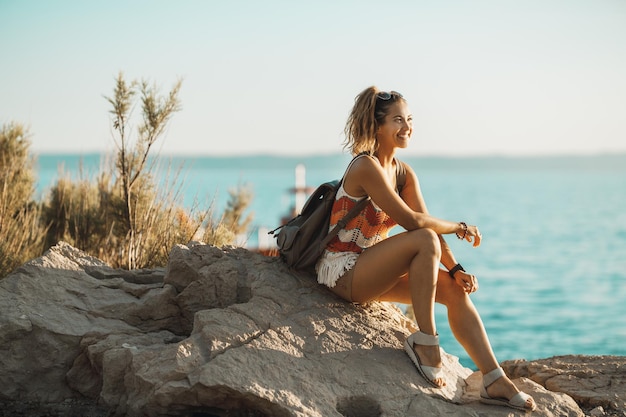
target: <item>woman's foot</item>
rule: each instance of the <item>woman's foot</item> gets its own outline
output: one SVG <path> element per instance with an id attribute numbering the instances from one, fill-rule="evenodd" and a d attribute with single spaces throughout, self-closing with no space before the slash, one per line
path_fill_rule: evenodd
<path id="1" fill-rule="evenodd" d="M 501 367 L 499 367 L 483 376 L 483 386 L 481 390 L 481 402 L 488 404 L 501 405 L 524 411 L 532 411 L 536 409 L 536 404 L 533 398 L 527 394 L 518 390 L 517 388 L 505 374 Z"/>
<path id="2" fill-rule="evenodd" d="M 408 337 L 405 343 L 405 350 L 415 365 L 420 375 L 428 381 L 434 388 L 440 388 L 446 385 L 444 378 L 440 353 L 438 335 L 430 335 L 420 332 L 416 332 Z"/>

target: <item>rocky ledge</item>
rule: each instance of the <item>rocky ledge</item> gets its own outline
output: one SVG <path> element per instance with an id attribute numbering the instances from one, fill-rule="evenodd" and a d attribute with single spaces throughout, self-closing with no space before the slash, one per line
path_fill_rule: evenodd
<path id="1" fill-rule="evenodd" d="M 401 347 L 404 340 L 416 327 L 392 304 L 379 303 L 357 306 L 344 302 L 314 282 L 312 277 L 290 272 L 280 261 L 238 248 L 217 248 L 198 243 L 174 247 L 166 269 L 119 271 L 62 242 L 41 257 L 26 264 L 0 282 L 0 415 L 97 416 L 329 416 L 499 416 L 522 415 L 506 408 L 482 405 L 477 401 L 480 375 L 460 365 L 458 358 L 442 352 L 448 387 L 440 390 L 430 388 L 419 376 Z M 539 406 L 533 416 L 625 416 L 625 357 L 568 356 L 529 362 L 512 360 L 502 365 L 518 386 L 533 395 Z"/>

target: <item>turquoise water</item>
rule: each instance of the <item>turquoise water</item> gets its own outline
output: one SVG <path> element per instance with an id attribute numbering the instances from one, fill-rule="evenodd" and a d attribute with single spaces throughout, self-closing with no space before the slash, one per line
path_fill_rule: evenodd
<path id="1" fill-rule="evenodd" d="M 471 296 L 482 315 L 498 360 L 521 358 L 534 359 L 563 354 L 601 354 L 626 355 L 626 155 L 612 156 L 544 158 L 485 158 L 457 159 L 400 157 L 411 164 L 417 173 L 430 211 L 435 216 L 479 225 L 484 236 L 483 244 L 475 249 L 451 236 L 447 239 L 459 262 L 479 278 L 480 290 Z M 288 190 L 294 186 L 294 169 L 299 162 L 307 166 L 307 184 L 312 185 L 341 176 L 349 157 L 340 155 L 319 157 L 173 158 L 169 164 L 174 168 L 184 163 L 182 171 L 184 204 L 191 205 L 195 198 L 221 212 L 228 198 L 228 190 L 246 184 L 253 192 L 254 230 L 244 240 L 252 247 L 259 245 L 256 229 L 273 229 L 294 202 Z M 39 155 L 38 189 L 42 196 L 58 176 L 58 165 L 62 162 L 66 170 L 76 176 L 81 162 L 86 176 L 93 175 L 101 167 L 98 155 Z M 473 368 L 472 363 L 451 335 L 447 325 L 445 309 L 438 305 L 436 312 L 443 349 L 460 357 L 462 364 Z"/>

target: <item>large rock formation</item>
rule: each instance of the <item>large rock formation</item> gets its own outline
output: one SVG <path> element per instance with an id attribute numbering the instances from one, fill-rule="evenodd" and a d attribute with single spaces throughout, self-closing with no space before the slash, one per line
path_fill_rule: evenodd
<path id="1" fill-rule="evenodd" d="M 292 273 L 276 258 L 270 258 L 241 249 L 229 248 L 220 249 L 201 244 L 174 247 L 166 270 L 118 271 L 62 242 L 40 258 L 26 264 L 0 282 L 0 402 L 6 415 L 36 415 L 219 416 L 504 416 L 515 414 L 507 408 L 482 405 L 477 402 L 480 375 L 460 365 L 457 358 L 444 353 L 443 359 L 448 385 L 444 390 L 432 389 L 420 378 L 401 347 L 404 339 L 415 327 L 395 306 L 381 302 L 357 307 L 340 300 L 309 277 Z M 540 407 L 535 416 L 584 416 L 583 412 L 564 388 L 555 393 L 541 386 L 529 371 L 514 382 L 534 396 Z"/>

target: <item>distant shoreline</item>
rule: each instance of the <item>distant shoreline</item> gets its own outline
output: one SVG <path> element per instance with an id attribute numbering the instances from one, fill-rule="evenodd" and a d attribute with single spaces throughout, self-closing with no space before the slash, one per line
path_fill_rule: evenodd
<path id="1" fill-rule="evenodd" d="M 563 154 L 559 155 L 523 156 L 499 155 L 471 156 L 422 156 L 397 154 L 400 159 L 408 163 L 415 169 L 447 169 L 451 170 L 484 169 L 504 169 L 567 170 L 572 169 L 590 171 L 626 171 L 626 152 L 624 153 L 601 153 L 589 155 Z M 345 165 L 351 157 L 344 153 L 328 154 L 294 155 L 266 154 L 222 156 L 161 154 L 156 157 L 163 163 L 192 168 L 196 165 L 218 169 L 233 168 L 258 169 L 290 169 L 301 163 L 306 165 L 308 169 L 327 169 Z M 78 153 L 49 153 L 34 154 L 38 169 L 55 169 L 60 162 L 71 162 L 70 166 L 80 161 L 84 166 L 97 166 L 111 154 L 106 152 Z"/>
<path id="2" fill-rule="evenodd" d="M 561 153 L 539 154 L 528 154 L 520 155 L 491 153 L 487 154 L 459 155 L 430 154 L 410 153 L 406 153 L 401 150 L 396 155 L 401 155 L 405 158 L 434 158 L 457 159 L 496 158 L 534 159 L 547 158 L 578 158 L 576 157 L 589 158 L 602 157 L 609 156 L 626 157 L 626 150 L 622 151 L 600 151 L 586 154 L 580 153 L 571 153 L 565 152 Z M 348 152 L 341 152 L 297 153 L 285 153 L 257 152 L 259 153 L 219 154 L 213 155 L 209 153 L 204 154 L 178 153 L 162 153 L 157 155 L 163 157 L 186 158 L 278 158 L 284 159 L 301 158 L 319 158 L 341 156 L 346 156 Z M 105 150 L 84 152 L 58 151 L 32 151 L 33 155 L 52 156 L 72 155 L 97 156 L 112 154 L 115 150 L 107 151 Z"/>

